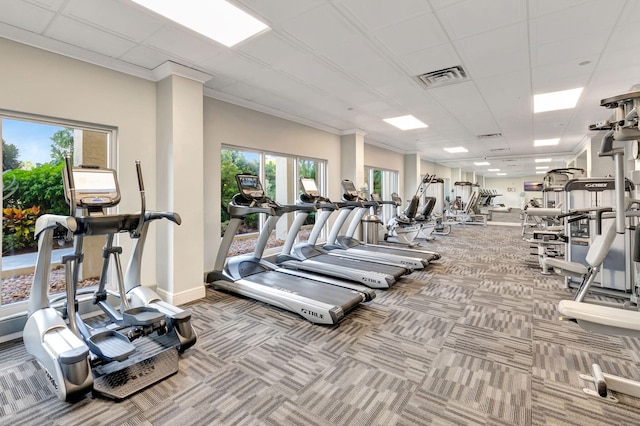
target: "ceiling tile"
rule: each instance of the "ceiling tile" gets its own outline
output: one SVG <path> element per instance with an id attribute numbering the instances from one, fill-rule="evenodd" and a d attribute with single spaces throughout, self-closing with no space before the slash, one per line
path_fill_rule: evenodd
<path id="1" fill-rule="evenodd" d="M 531 50 L 531 67 L 535 68 L 543 66 L 569 62 L 573 60 L 576 67 L 587 57 L 592 57 L 594 59 L 604 50 L 610 31 L 604 30 L 585 35 L 578 37 L 568 38 L 549 43 L 543 45 L 533 46 Z"/>
<path id="2" fill-rule="evenodd" d="M 528 2 L 530 18 L 536 18 L 545 15 L 550 14 L 566 9 L 588 2 L 590 0 L 565 0 L 561 1 L 553 0 L 530 0 Z"/>
<path id="3" fill-rule="evenodd" d="M 78 20 L 84 21 L 90 25 L 95 26 L 103 30 L 131 40 L 136 42 L 140 42 L 159 29 L 168 21 L 141 7 L 133 7 L 117 2 L 106 2 L 103 0 L 71 0 L 64 8 L 63 15 Z"/>
<path id="4" fill-rule="evenodd" d="M 230 2 L 235 4 L 248 12 L 254 11 L 258 14 L 257 18 L 263 18 L 270 23 L 279 24 L 323 3 L 323 0 L 281 0 L 275 1 L 253 0 L 231 0 Z"/>
<path id="5" fill-rule="evenodd" d="M 545 15 L 530 21 L 530 28 L 531 46 L 537 46 L 565 39 L 574 39 L 608 29 L 612 28 L 615 24 L 623 4 L 622 0 L 612 0 L 607 3 L 606 13 L 603 13 L 603 7 L 601 1 L 590 1 L 568 9 L 564 9 L 555 13 Z"/>
<path id="6" fill-rule="evenodd" d="M 344 42 L 325 47 L 322 52 L 322 56 L 332 62 L 335 66 L 340 68 L 347 72 L 355 71 L 374 64 L 383 60 L 382 55 L 374 49 L 370 42 L 361 37 L 346 39 Z"/>
<path id="7" fill-rule="evenodd" d="M 456 40 L 453 44 L 455 45 L 463 59 L 468 60 L 477 60 L 487 58 L 492 58 L 501 57 L 505 55 L 528 50 L 528 34 L 526 22 L 522 21 L 515 24 L 489 31 L 469 37 Z"/>
<path id="8" fill-rule="evenodd" d="M 291 63 L 295 62 L 300 55 L 308 55 L 308 54 L 273 30 L 253 39 L 250 43 L 246 43 L 240 46 L 238 50 L 274 68 L 281 69 L 286 69 Z"/>
<path id="9" fill-rule="evenodd" d="M 369 31 L 374 30 L 402 21 L 407 20 L 414 17 L 431 11 L 428 3 L 423 0 L 396 0 L 392 1 L 384 0 L 342 0 L 341 4 L 351 12 L 352 16 L 356 19 Z"/>
<path id="10" fill-rule="evenodd" d="M 40 7 L 45 8 L 51 11 L 57 12 L 64 4 L 67 0 L 24 0 L 24 3 L 28 3 Z M 13 0 L 8 0 L 13 3 L 17 2 Z"/>
<path id="11" fill-rule="evenodd" d="M 487 1 L 467 0 L 463 2 L 458 3 L 437 12 L 438 17 L 441 19 L 442 25 L 453 40 L 455 40 L 495 29 L 526 20 L 526 2 L 507 0 L 495 0 Z"/>
<path id="12" fill-rule="evenodd" d="M 186 63 L 182 65 L 200 64 L 210 58 L 228 51 L 227 48 L 213 41 L 211 41 L 190 31 L 176 26 L 166 25 L 163 29 L 155 33 L 146 40 L 144 44 L 152 47 L 157 50 L 165 52 L 177 58 L 182 58 Z"/>
<path id="13" fill-rule="evenodd" d="M 118 58 L 124 61 L 151 70 L 157 67 L 167 61 L 167 57 L 166 52 L 161 52 L 149 47 L 137 45 Z"/>
<path id="14" fill-rule="evenodd" d="M 249 58 L 245 57 L 233 50 L 227 50 L 226 52 L 209 59 L 201 63 L 201 67 L 208 71 L 214 76 L 218 74 L 232 79 L 249 83 L 253 83 L 261 80 L 261 76 L 264 71 L 262 66 Z"/>
<path id="15" fill-rule="evenodd" d="M 46 30 L 45 35 L 82 48 L 111 57 L 118 57 L 136 45 L 130 41 L 113 35 L 71 19 L 59 15 Z"/>
<path id="16" fill-rule="evenodd" d="M 583 87 L 587 84 L 591 75 L 591 70 L 587 68 L 583 68 L 577 65 L 575 61 L 570 61 L 532 69 L 531 74 L 531 87 L 534 94 L 536 94 Z"/>
<path id="17" fill-rule="evenodd" d="M 387 61 L 378 61 L 380 62 L 363 67 L 356 71 L 352 72 L 352 75 L 370 87 L 382 86 L 380 85 L 391 83 L 406 78 L 398 69 Z"/>
<path id="18" fill-rule="evenodd" d="M 378 40 L 395 56 L 402 56 L 425 49 L 426 48 L 443 44 L 449 41 L 439 22 L 433 14 L 425 14 L 418 17 L 389 26 L 375 32 L 373 36 Z"/>
<path id="19" fill-rule="evenodd" d="M 282 26 L 282 30 L 296 38 L 314 50 L 321 52 L 327 48 L 331 48 L 332 44 L 341 43 L 347 40 L 358 36 L 358 32 L 329 4 L 324 4 L 297 16 L 295 20 L 285 22 Z"/>
<path id="20" fill-rule="evenodd" d="M 453 47 L 449 44 L 443 44 L 441 45 L 418 51 L 400 58 L 400 60 L 408 69 L 411 74 L 415 76 L 422 74 L 426 72 L 435 71 L 463 64 Z"/>
<path id="21" fill-rule="evenodd" d="M 42 33 L 55 15 L 52 11 L 28 3 L 12 0 L 0 0 L 0 7 L 2 18 L 2 22 L 36 33 Z"/>
<path id="22" fill-rule="evenodd" d="M 395 81 L 387 84 L 376 86 L 375 85 L 374 90 L 388 98 L 395 98 L 414 93 L 420 90 L 424 90 L 419 83 L 409 78 L 404 79 Z"/>

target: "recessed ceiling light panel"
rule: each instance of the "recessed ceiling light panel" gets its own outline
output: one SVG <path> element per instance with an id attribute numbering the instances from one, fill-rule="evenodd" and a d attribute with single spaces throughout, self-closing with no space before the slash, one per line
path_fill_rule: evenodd
<path id="1" fill-rule="evenodd" d="M 267 25 L 240 9 L 224 0 L 132 0 L 136 3 L 173 21 L 226 46 L 230 47 L 252 36 L 269 28 Z"/>
<path id="2" fill-rule="evenodd" d="M 474 165 L 479 166 L 487 166 L 491 164 L 488 162 L 474 162 Z"/>
<path id="3" fill-rule="evenodd" d="M 497 173 L 498 176 L 505 176 L 508 174 L 504 173 Z"/>
<path id="4" fill-rule="evenodd" d="M 554 138 L 552 139 L 544 139 L 534 140 L 534 145 L 535 147 L 544 146 L 549 146 L 558 145 L 560 138 Z"/>
<path id="5" fill-rule="evenodd" d="M 493 169 L 488 169 L 489 172 L 497 172 L 501 170 L 499 168 L 495 168 Z"/>
<path id="6" fill-rule="evenodd" d="M 551 92 L 542 94 L 534 95 L 534 113 L 566 109 L 575 108 L 575 107 L 583 89 L 584 88 L 573 89 L 555 92 Z"/>
<path id="7" fill-rule="evenodd" d="M 444 148 L 444 150 L 450 153 L 464 153 L 469 151 L 466 148 L 462 147 L 453 147 L 451 148 Z"/>
<path id="8" fill-rule="evenodd" d="M 535 163 L 541 163 L 550 162 L 553 160 L 550 158 L 545 158 L 543 159 L 534 159 Z"/>
<path id="9" fill-rule="evenodd" d="M 428 125 L 419 120 L 415 117 L 411 115 L 401 116 L 392 118 L 384 119 L 384 121 L 402 130 L 409 130 L 428 127 Z"/>

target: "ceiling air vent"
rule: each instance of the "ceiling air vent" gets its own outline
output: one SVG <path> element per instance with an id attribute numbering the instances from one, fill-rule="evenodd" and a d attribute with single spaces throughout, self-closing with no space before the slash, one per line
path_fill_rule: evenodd
<path id="1" fill-rule="evenodd" d="M 493 148 L 495 149 L 490 149 L 491 152 L 503 152 L 510 151 L 510 148 Z"/>
<path id="2" fill-rule="evenodd" d="M 419 75 L 417 79 L 423 83 L 427 88 L 431 88 L 443 86 L 468 80 L 468 75 L 461 65 L 448 68 Z"/>
<path id="3" fill-rule="evenodd" d="M 489 139 L 502 137 L 502 133 L 489 133 L 487 134 L 482 134 L 477 136 L 478 139 Z"/>

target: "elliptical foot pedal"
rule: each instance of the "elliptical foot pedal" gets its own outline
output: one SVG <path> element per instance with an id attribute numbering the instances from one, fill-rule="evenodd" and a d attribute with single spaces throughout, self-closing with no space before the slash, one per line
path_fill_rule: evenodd
<path id="1" fill-rule="evenodd" d="M 123 320 L 127 325 L 136 326 L 152 326 L 166 320 L 164 314 L 153 308 L 143 306 L 143 307 L 130 308 L 123 312 Z"/>
<path id="2" fill-rule="evenodd" d="M 87 343 L 92 353 L 93 353 L 99 357 L 108 361 L 122 361 L 127 359 L 130 355 L 136 351 L 136 347 L 130 343 L 129 339 L 114 330 L 108 330 L 92 335 L 87 341 Z"/>
<path id="3" fill-rule="evenodd" d="M 174 346 L 121 369 L 116 371 L 110 372 L 99 377 L 94 377 L 94 392 L 101 395 L 112 399 L 119 400 L 126 398 L 133 394 L 178 372 L 178 364 L 179 358 L 178 351 Z"/>

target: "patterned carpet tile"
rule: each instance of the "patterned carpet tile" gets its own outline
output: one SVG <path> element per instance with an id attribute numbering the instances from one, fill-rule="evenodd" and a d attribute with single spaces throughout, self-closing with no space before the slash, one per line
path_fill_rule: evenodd
<path id="1" fill-rule="evenodd" d="M 468 305 L 458 323 L 468 326 L 480 328 L 505 334 L 522 339 L 531 339 L 532 335 L 532 326 L 531 313 L 527 314 L 517 311 L 501 309 L 493 304 L 484 302 Z"/>
<path id="2" fill-rule="evenodd" d="M 455 324 L 453 320 L 431 314 L 428 309 L 425 313 L 420 311 L 405 309 L 398 309 L 392 313 L 387 321 L 379 326 L 377 330 L 396 336 L 413 341 L 421 343 L 427 346 L 438 347 L 442 346 L 449 333 Z"/>
<path id="3" fill-rule="evenodd" d="M 634 379 L 638 378 L 638 364 L 627 359 L 614 357 L 591 352 L 591 351 L 558 344 L 541 341 L 534 344 L 533 375 L 542 379 L 570 385 L 576 388 L 584 387 L 583 381 L 579 378 L 579 374 L 591 374 L 592 363 L 598 363 L 605 372 L 623 377 Z"/>
<path id="4" fill-rule="evenodd" d="M 430 368 L 432 360 L 438 353 L 437 349 L 409 339 L 403 338 L 384 332 L 378 332 L 364 337 L 348 351 L 344 355 L 351 359 L 362 362 L 386 372 L 402 377 L 414 382 L 420 382 Z"/>
<path id="5" fill-rule="evenodd" d="M 199 342 L 180 357 L 180 372 L 118 403 L 88 397 L 73 405 L 58 401 L 41 367 L 27 354 L 21 340 L 0 344 L 0 423 L 22 425 L 48 424 L 63 425 L 316 425 L 593 425 L 640 424 L 640 400 L 618 394 L 618 405 L 585 395 L 581 388 L 592 385 L 579 379 L 578 373 L 588 373 L 593 362 L 601 362 L 604 371 L 630 378 L 640 378 L 640 339 L 587 333 L 574 323 L 558 321 L 557 301 L 572 298 L 574 291 L 565 289 L 561 276 L 543 275 L 517 227 L 459 226 L 447 237 L 439 237 L 427 247 L 441 253 L 442 259 L 400 280 L 390 289 L 376 291 L 378 297 L 347 314 L 344 320 L 336 326 L 316 326 L 289 312 L 258 302 L 207 288 L 205 298 L 189 304 Z"/>
<path id="6" fill-rule="evenodd" d="M 26 362 L 3 366 L 0 378 L 0 418 L 20 411 L 49 398 L 53 395 L 48 379 L 43 373 L 35 360 L 31 359 Z"/>
<path id="7" fill-rule="evenodd" d="M 406 378 L 382 371 L 375 364 L 368 364 L 346 356 L 341 358 L 317 380 L 304 389 L 294 401 L 298 404 L 333 424 L 352 424 L 356 418 L 367 424 L 379 425 L 396 423 L 407 402 L 417 388 L 418 384 L 407 380 Z"/>
<path id="8" fill-rule="evenodd" d="M 440 275 L 432 279 L 431 285 L 426 286 L 420 291 L 420 295 L 428 300 L 437 301 L 445 300 L 455 302 L 458 304 L 464 304 L 468 302 L 472 299 L 474 292 L 483 281 L 478 278 L 463 277 L 459 276 Z"/>
<path id="9" fill-rule="evenodd" d="M 421 387 L 423 391 L 446 399 L 448 404 L 455 403 L 457 407 L 467 407 L 466 412 L 478 412 L 480 417 L 492 417 L 508 423 L 522 425 L 529 424 L 531 416 L 531 406 L 529 397 L 531 390 L 531 377 L 527 372 L 488 360 L 474 357 L 466 354 L 443 350 L 434 361 L 434 367 L 427 375 Z"/>
<path id="10" fill-rule="evenodd" d="M 336 356 L 325 352 L 321 347 L 306 343 L 287 335 L 281 335 L 255 349 L 232 362 L 248 374 L 260 377 L 263 382 L 277 386 L 286 396 L 294 396 L 336 361 Z"/>
<path id="11" fill-rule="evenodd" d="M 532 425 L 571 425 L 575 426 L 596 425 L 634 425 L 639 423 L 640 415 L 640 406 L 637 401 L 619 394 L 615 396 L 620 398 L 619 404 L 614 404 L 600 398 L 589 396 L 582 391 L 582 386 L 569 385 L 559 382 L 554 382 L 534 377 L 532 384 L 532 404 L 533 412 Z"/>
<path id="12" fill-rule="evenodd" d="M 318 350 L 335 357 L 340 355 L 351 347 L 362 337 L 370 333 L 375 325 L 371 324 L 364 324 L 363 322 L 355 320 L 354 315 L 349 315 L 339 324 L 335 326 L 330 326 L 318 327 L 317 325 L 307 322 L 299 322 L 298 326 L 289 331 L 287 335 L 307 344 L 313 344 Z M 369 310 L 375 310 L 375 308 Z"/>
<path id="13" fill-rule="evenodd" d="M 278 334 L 278 332 L 267 324 L 258 322 L 251 319 L 240 318 L 236 318 L 236 320 L 225 324 L 218 324 L 218 326 L 200 334 L 198 345 L 200 349 L 206 352 L 222 359 L 230 359 L 241 356 L 246 353 L 259 346 Z"/>
<path id="14" fill-rule="evenodd" d="M 627 349 L 620 337 L 587 332 L 574 323 L 569 321 L 559 321 L 557 318 L 551 321 L 534 319 L 534 339 L 540 341 L 545 341 L 593 352 L 618 357 L 629 358 Z"/>
<path id="15" fill-rule="evenodd" d="M 457 320 L 464 311 L 464 305 L 460 304 L 459 302 L 447 300 L 441 300 L 436 298 L 432 298 L 422 295 L 418 295 L 406 301 L 407 302 L 398 309 L 411 310 L 418 312 L 453 320 Z"/>
<path id="16" fill-rule="evenodd" d="M 532 344 L 531 339 L 524 339 L 516 338 L 508 334 L 482 328 L 468 326 L 460 324 L 455 325 L 443 347 L 453 352 L 457 352 L 526 371 L 530 371 L 532 360 Z"/>

